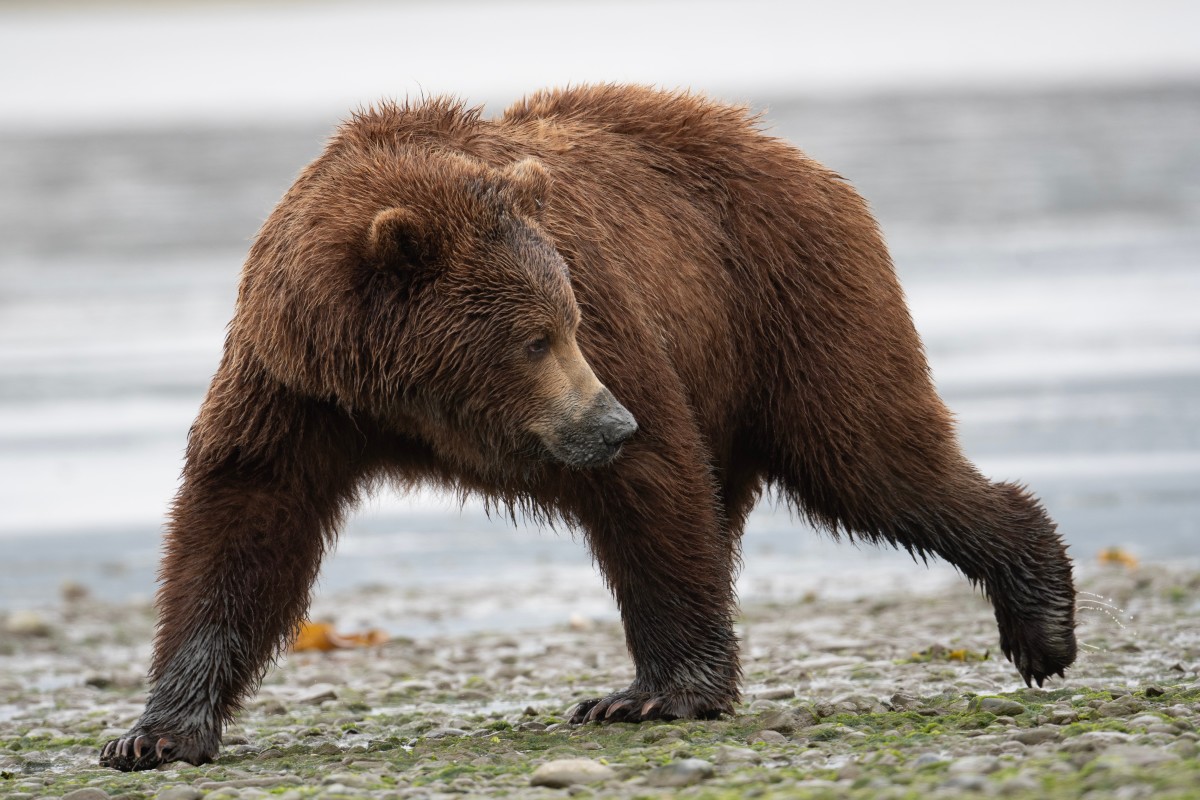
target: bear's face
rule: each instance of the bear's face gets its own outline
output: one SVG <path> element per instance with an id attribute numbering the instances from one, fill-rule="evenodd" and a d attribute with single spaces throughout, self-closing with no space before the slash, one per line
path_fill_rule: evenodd
<path id="1" fill-rule="evenodd" d="M 564 260 L 533 219 L 544 199 L 548 181 L 541 167 L 524 161 L 503 174 L 465 182 L 454 202 L 442 203 L 436 217 L 413 205 L 388 207 L 375 214 L 368 233 L 368 255 L 376 266 L 415 283 L 404 315 L 406 363 L 404 415 L 439 454 L 453 462 L 478 469 L 511 464 L 512 459 L 551 459 L 575 468 L 608 464 L 638 427 L 633 417 L 599 381 L 575 340 L 581 319 Z"/>

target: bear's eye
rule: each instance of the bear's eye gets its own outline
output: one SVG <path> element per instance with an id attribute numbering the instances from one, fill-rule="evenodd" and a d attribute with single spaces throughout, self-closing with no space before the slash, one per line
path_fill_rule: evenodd
<path id="1" fill-rule="evenodd" d="M 526 353 L 532 359 L 540 358 L 548 353 L 550 341 L 548 335 L 543 334 L 531 340 L 526 343 Z"/>

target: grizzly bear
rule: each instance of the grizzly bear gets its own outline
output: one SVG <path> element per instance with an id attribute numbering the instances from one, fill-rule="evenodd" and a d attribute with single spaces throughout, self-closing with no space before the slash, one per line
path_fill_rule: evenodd
<path id="1" fill-rule="evenodd" d="M 964 456 L 939 396 L 877 225 L 850 184 L 783 141 L 766 135 L 750 113 L 693 95 L 625 86 L 595 86 L 533 94 L 494 120 L 447 98 L 381 106 L 355 114 L 288 190 L 249 250 L 221 363 L 188 439 L 184 479 L 170 513 L 158 598 L 159 619 L 146 710 L 129 734 L 104 746 L 100 763 L 129 771 L 178 760 L 200 765 L 216 756 L 224 726 L 298 627 L 322 557 L 361 489 L 381 480 L 477 493 L 496 505 L 581 529 L 618 604 L 637 676 L 628 688 L 578 704 L 571 722 L 715 717 L 735 710 L 740 679 L 733 579 L 745 518 L 768 486 L 820 529 L 946 559 L 986 593 L 994 607 L 1002 649 L 1028 684 L 1059 674 L 1075 659 L 1073 570 L 1053 523 L 1035 498 L 1017 485 L 988 482 Z"/>

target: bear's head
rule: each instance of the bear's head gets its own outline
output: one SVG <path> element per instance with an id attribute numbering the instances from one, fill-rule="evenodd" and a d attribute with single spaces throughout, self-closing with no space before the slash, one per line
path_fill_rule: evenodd
<path id="1" fill-rule="evenodd" d="M 575 338 L 582 321 L 566 263 L 538 221 L 552 184 L 543 164 L 528 158 L 501 170 L 454 152 L 412 147 L 367 157 L 360 153 L 319 160 L 302 175 L 263 229 L 248 260 L 231 337 L 246 341 L 259 360 L 280 380 L 308 394 L 327 398 L 427 443 L 441 458 L 476 472 L 511 471 L 513 460 L 554 460 L 575 468 L 609 463 L 637 428 L 634 418 L 596 377 Z"/>

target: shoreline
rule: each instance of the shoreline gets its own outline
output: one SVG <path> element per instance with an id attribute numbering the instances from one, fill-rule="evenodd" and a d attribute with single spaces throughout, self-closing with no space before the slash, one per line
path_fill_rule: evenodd
<path id="1" fill-rule="evenodd" d="M 1020 797 L 1123 796 L 1190 797 L 1200 779 L 1200 632 L 1200 571 L 1158 565 L 1107 568 L 1082 577 L 1078 616 L 1081 656 L 1066 678 L 1029 690 L 996 651 L 995 625 L 986 602 L 962 582 L 920 593 L 892 591 L 850 599 L 811 595 L 795 600 L 747 603 L 740 619 L 745 697 L 735 716 L 718 721 L 572 726 L 563 723 L 576 701 L 620 688 L 633 678 L 619 624 L 582 617 L 534 630 L 397 638 L 377 647 L 291 655 L 280 661 L 227 733 L 219 760 L 199 768 L 177 764 L 145 773 L 123 774 L 95 766 L 100 745 L 128 728 L 142 709 L 154 616 L 150 604 L 114 605 L 76 597 L 43 614 L 10 614 L 0 643 L 0 794 L 13 800 L 130 798 L 337 797 L 407 798 L 524 796 L 900 798 L 910 793 Z M 349 620 L 376 607 L 415 608 L 401 593 L 374 587 L 325 598 Z M 591 764 L 564 789 L 530 785 L 536 770 L 548 762 L 582 759 Z M 442 600 L 452 608 L 465 591 L 446 586 Z"/>

